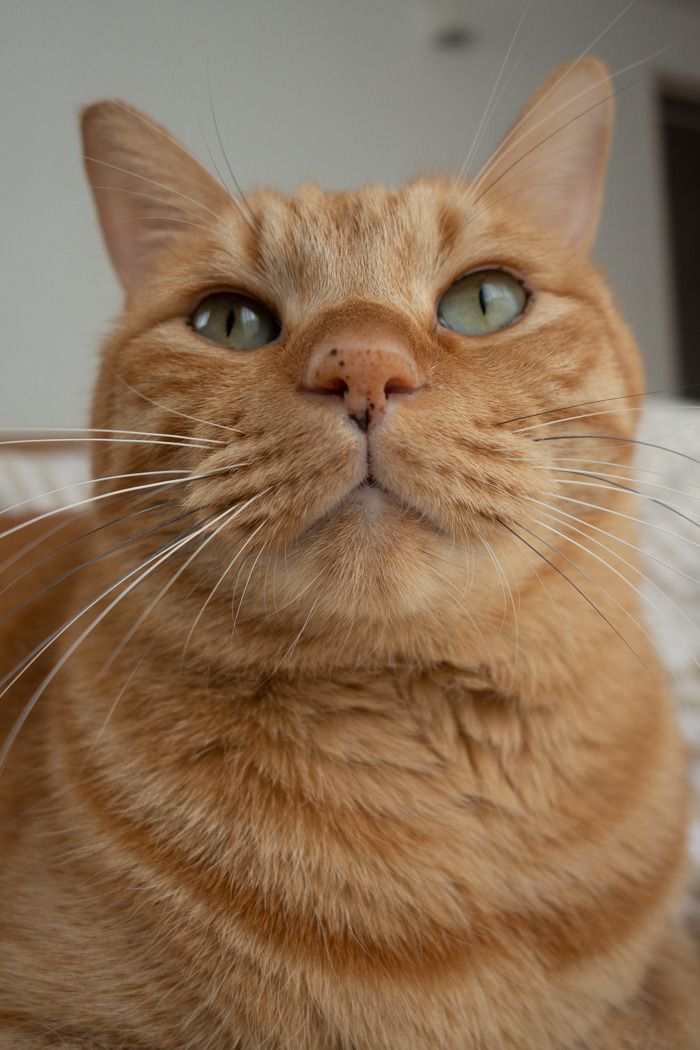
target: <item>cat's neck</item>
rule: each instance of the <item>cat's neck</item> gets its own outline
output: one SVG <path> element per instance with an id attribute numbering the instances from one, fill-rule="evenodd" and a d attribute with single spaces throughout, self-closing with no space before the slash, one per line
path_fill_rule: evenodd
<path id="1" fill-rule="evenodd" d="M 154 920 L 172 932 L 193 909 L 200 917 L 200 952 L 245 961 L 262 952 L 280 979 L 293 959 L 321 1004 L 329 969 L 348 990 L 347 1008 L 362 995 L 368 1017 L 393 1025 L 394 1045 L 407 1045 L 418 1020 L 437 1036 L 453 1008 L 474 1027 L 473 1048 L 493 1038 L 491 1001 L 481 999 L 483 982 L 505 983 L 521 1017 L 537 1014 L 546 1048 L 548 1027 L 560 1034 L 563 1014 L 575 1034 L 584 972 L 592 939 L 609 943 L 623 976 L 610 995 L 622 995 L 627 980 L 624 959 L 630 940 L 649 936 L 658 915 L 652 907 L 640 930 L 629 929 L 630 916 L 620 907 L 615 863 L 601 877 L 592 906 L 585 878 L 592 848 L 613 853 L 635 848 L 630 824 L 648 827 L 650 793 L 678 754 L 663 703 L 640 665 L 615 687 L 602 667 L 589 667 L 571 693 L 542 695 L 539 704 L 499 694 L 451 666 L 305 676 L 279 673 L 266 679 L 210 673 L 195 663 L 181 667 L 177 688 L 163 673 L 163 658 L 150 652 L 116 706 L 99 695 L 103 649 L 95 639 L 74 669 L 72 689 L 52 704 L 53 759 L 70 781 L 67 819 L 100 842 L 107 833 L 154 896 Z M 677 874 L 683 839 L 680 777 L 675 774 L 663 820 L 671 823 L 647 850 L 645 892 L 662 897 Z M 531 981 L 522 980 L 524 958 L 535 960 L 544 929 L 564 975 L 555 995 L 545 972 L 541 976 L 543 998 L 534 1003 Z M 318 1021 L 329 1045 L 341 1030 L 337 996 L 320 1008 Z M 306 992 L 285 997 L 288 1024 L 300 1023 Z M 232 990 L 218 978 L 202 994 L 223 1006 Z M 546 901 L 559 899 L 566 883 L 569 900 L 566 915 L 550 914 Z M 398 993 L 412 996 L 411 1016 L 389 1006 Z M 497 1037 L 520 1047 L 504 1015 Z M 566 843 L 566 868 L 561 868 L 561 843 Z M 631 841 L 618 840 L 623 826 Z"/>

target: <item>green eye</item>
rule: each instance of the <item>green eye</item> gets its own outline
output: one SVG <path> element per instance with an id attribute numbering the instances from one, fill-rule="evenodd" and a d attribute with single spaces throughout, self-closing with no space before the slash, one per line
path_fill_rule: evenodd
<path id="1" fill-rule="evenodd" d="M 448 329 L 466 335 L 479 335 L 494 332 L 510 324 L 524 312 L 528 298 L 526 291 L 518 280 L 506 272 L 498 270 L 482 270 L 470 274 L 460 279 L 445 292 L 438 304 L 437 313 L 440 323 Z"/>
<path id="2" fill-rule="evenodd" d="M 225 292 L 209 296 L 199 304 L 192 315 L 191 322 L 194 331 L 209 341 L 228 348 L 240 350 L 252 350 L 274 341 L 280 333 L 280 326 L 278 320 L 268 308 L 256 301 L 239 294 Z"/>

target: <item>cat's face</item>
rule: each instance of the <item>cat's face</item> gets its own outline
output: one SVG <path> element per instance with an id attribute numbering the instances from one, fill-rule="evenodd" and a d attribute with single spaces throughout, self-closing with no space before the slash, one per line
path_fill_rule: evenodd
<path id="1" fill-rule="evenodd" d="M 607 83 L 599 65 L 590 63 L 544 88 L 482 179 L 469 187 L 445 178 L 423 178 L 395 191 L 373 187 L 335 194 L 306 185 L 291 197 L 259 190 L 242 203 L 231 198 L 157 127 L 116 102 L 95 107 L 85 116 L 88 164 L 110 249 L 128 293 L 127 310 L 107 347 L 95 402 L 94 426 L 196 436 L 202 448 L 116 446 L 100 452 L 95 466 L 102 475 L 176 467 L 214 476 L 187 485 L 182 504 L 225 525 L 219 539 L 239 558 L 223 588 L 246 586 L 251 611 L 296 606 L 351 625 L 356 618 L 379 622 L 453 610 L 457 593 L 470 585 L 470 607 L 488 607 L 494 588 L 492 553 L 506 555 L 515 574 L 530 572 L 507 527 L 527 524 L 536 500 L 556 483 L 545 471 L 551 449 L 527 429 L 532 414 L 632 393 L 642 388 L 637 356 L 602 279 L 585 257 L 597 217 L 608 130 Z M 567 122 L 566 141 L 537 159 L 537 143 Z M 630 416 L 621 408 L 606 419 L 606 432 L 630 436 Z M 475 570 L 480 557 L 491 569 L 482 579 Z"/>

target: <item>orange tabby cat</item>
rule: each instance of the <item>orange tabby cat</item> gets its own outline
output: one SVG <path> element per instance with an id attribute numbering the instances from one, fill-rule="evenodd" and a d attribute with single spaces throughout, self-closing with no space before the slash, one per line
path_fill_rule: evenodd
<path id="1" fill-rule="evenodd" d="M 93 409 L 94 518 L 72 526 L 83 538 L 10 589 L 21 610 L 4 627 L 5 686 L 3 716 L 0 1047 L 254 1050 L 689 1050 L 700 1046 L 700 961 L 676 917 L 685 864 L 686 793 L 684 754 L 636 597 L 634 500 L 623 482 L 590 482 L 591 475 L 628 478 L 642 368 L 602 277 L 587 259 L 598 218 L 611 123 L 611 87 L 601 63 L 584 59 L 549 79 L 476 181 L 424 177 L 397 191 L 373 187 L 337 194 L 304 185 L 292 198 L 266 190 L 235 201 L 159 125 L 119 102 L 97 103 L 83 115 L 86 162 L 106 242 L 126 293 L 126 307 L 104 349 Z"/>

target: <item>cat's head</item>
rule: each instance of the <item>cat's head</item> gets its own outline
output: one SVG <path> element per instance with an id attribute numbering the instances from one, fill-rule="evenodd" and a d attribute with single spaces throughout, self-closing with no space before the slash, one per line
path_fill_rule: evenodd
<path id="1" fill-rule="evenodd" d="M 124 312 L 104 351 L 93 411 L 93 426 L 182 436 L 167 445 L 99 445 L 95 466 L 99 476 L 158 469 L 191 470 L 198 478 L 171 490 L 197 520 L 221 531 L 202 556 L 202 565 L 224 544 L 234 561 L 216 596 L 244 593 L 248 619 L 281 616 L 297 630 L 312 617 L 318 631 L 405 632 L 411 623 L 484 622 L 502 601 L 503 585 L 492 562 L 502 560 L 516 579 L 532 573 L 532 554 L 516 540 L 558 481 L 547 469 L 557 446 L 538 441 L 542 421 L 587 413 L 569 407 L 641 391 L 639 357 L 588 254 L 598 223 L 612 120 L 610 79 L 601 63 L 587 58 L 558 71 L 543 85 L 476 180 L 424 176 L 397 190 L 371 186 L 334 194 L 306 184 L 290 197 L 268 189 L 234 197 L 155 122 L 128 106 L 111 100 L 91 106 L 82 117 L 86 162 L 107 246 L 127 296 Z M 611 401 L 605 433 L 626 438 L 633 431 L 626 401 Z M 584 417 L 573 424 L 573 433 L 600 430 Z"/>

